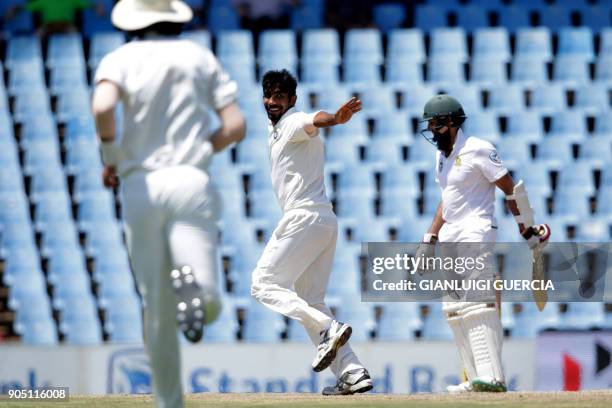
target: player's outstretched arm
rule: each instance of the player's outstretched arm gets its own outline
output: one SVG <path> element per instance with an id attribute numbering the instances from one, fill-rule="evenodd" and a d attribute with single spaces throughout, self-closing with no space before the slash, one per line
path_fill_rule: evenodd
<path id="1" fill-rule="evenodd" d="M 353 97 L 344 104 L 333 114 L 322 111 L 317 113 L 314 118 L 312 125 L 305 126 L 304 128 L 308 134 L 315 134 L 316 128 L 321 128 L 330 127 L 348 122 L 355 113 L 359 112 L 362 108 L 362 103 L 357 97 Z"/>
<path id="2" fill-rule="evenodd" d="M 105 165 L 102 176 L 104 185 L 109 188 L 113 188 L 117 186 L 119 182 L 115 166 L 118 162 L 119 156 L 117 148 L 114 143 L 116 135 L 115 110 L 120 98 L 120 90 L 118 86 L 109 81 L 102 81 L 97 84 L 93 95 L 92 104 L 92 110 L 96 125 L 97 134 L 100 141 L 102 156 Z"/>

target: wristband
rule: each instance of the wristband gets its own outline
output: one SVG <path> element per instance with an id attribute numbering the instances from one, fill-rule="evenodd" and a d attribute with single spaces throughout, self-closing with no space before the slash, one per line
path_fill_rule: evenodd
<path id="1" fill-rule="evenodd" d="M 113 142 L 100 142 L 100 148 L 103 164 L 110 166 L 114 166 L 120 161 L 121 157 L 121 151 L 119 147 Z"/>
<path id="2" fill-rule="evenodd" d="M 427 233 L 426 233 L 423 238 L 423 242 L 425 243 L 434 244 L 437 242 L 438 238 L 437 234 Z"/>

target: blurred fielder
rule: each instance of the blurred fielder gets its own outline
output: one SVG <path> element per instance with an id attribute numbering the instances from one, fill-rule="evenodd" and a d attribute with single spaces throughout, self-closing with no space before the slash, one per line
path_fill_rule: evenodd
<path id="1" fill-rule="evenodd" d="M 245 124 L 236 102 L 237 86 L 223 70 L 211 51 L 189 41 L 178 38 L 182 25 L 192 19 L 192 11 L 184 2 L 173 0 L 122 0 L 113 8 L 112 21 L 115 26 L 131 35 L 135 39 L 105 57 L 96 72 L 93 108 L 105 168 L 103 176 L 106 187 L 116 187 L 121 177 L 121 192 L 128 249 L 133 270 L 144 305 L 144 338 L 152 369 L 152 382 L 158 407 L 183 407 L 177 322 L 188 339 L 194 342 L 201 339 L 203 325 L 216 319 L 221 307 L 217 290 L 216 265 L 217 220 L 219 203 L 207 169 L 213 153 L 242 138 L 245 132 Z M 121 141 L 116 139 L 114 112 L 119 101 L 123 103 L 124 123 Z M 215 109 L 221 120 L 221 129 L 212 129 L 208 113 Z"/>
<path id="2" fill-rule="evenodd" d="M 297 82 L 287 70 L 266 72 L 263 79 L 264 105 L 270 120 L 268 141 L 270 152 L 272 184 L 283 213 L 282 217 L 263 253 L 252 276 L 252 295 L 261 303 L 273 310 L 298 321 L 304 326 L 314 344 L 319 346 L 312 366 L 314 371 L 319 372 L 330 366 L 337 379 L 337 385 L 323 389 L 323 395 L 346 395 L 369 391 L 372 387 L 372 381 L 368 373 L 347 343 L 352 330 L 349 325 L 336 321 L 324 301 L 325 294 L 331 272 L 338 230 L 336 217 L 324 189 L 324 145 L 318 129 L 342 124 L 350 120 L 353 114 L 361 110 L 361 102 L 354 97 L 339 108 L 335 115 L 323 112 L 307 113 L 295 111 Z"/>
<path id="3" fill-rule="evenodd" d="M 460 127 L 466 119 L 463 108 L 458 101 L 447 95 L 437 95 L 430 99 L 425 106 L 422 120 L 427 122 L 427 129 L 421 133 L 437 147 L 435 177 L 442 191 L 442 198 L 429 231 L 425 235 L 416 255 L 433 257 L 436 242 L 461 242 L 484 243 L 486 251 L 481 255 L 491 256 L 490 250 L 496 239 L 496 221 L 494 215 L 495 185 L 506 194 L 507 206 L 517 221 L 520 233 L 534 252 L 546 244 L 551 232 L 546 224 L 535 224 L 531 207 L 522 180 L 515 184 L 492 144 L 484 140 L 464 134 Z M 494 299 L 492 302 L 444 301 L 443 308 L 455 339 L 468 381 L 455 386 L 449 386 L 448 391 L 453 393 L 473 391 L 500 392 L 507 391 L 501 361 L 503 331 Z M 485 267 L 478 279 L 494 279 L 494 270 Z"/>

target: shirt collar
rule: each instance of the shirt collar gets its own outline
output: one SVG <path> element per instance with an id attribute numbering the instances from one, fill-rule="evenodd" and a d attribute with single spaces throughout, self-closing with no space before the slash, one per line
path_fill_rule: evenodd
<path id="1" fill-rule="evenodd" d="M 289 109 L 284 113 L 276 124 L 277 125 L 273 125 L 271 121 L 269 121 L 269 127 L 271 131 L 276 127 L 280 126 L 282 123 L 288 116 L 296 111 L 296 107 L 292 107 Z"/>
<path id="2" fill-rule="evenodd" d="M 452 150 L 450 154 L 447 159 L 451 157 L 457 156 L 457 155 L 461 149 L 465 144 L 465 142 L 467 138 L 463 132 L 461 128 L 458 129 L 458 130 L 456 139 Z M 442 156 L 444 156 L 443 153 Z"/>

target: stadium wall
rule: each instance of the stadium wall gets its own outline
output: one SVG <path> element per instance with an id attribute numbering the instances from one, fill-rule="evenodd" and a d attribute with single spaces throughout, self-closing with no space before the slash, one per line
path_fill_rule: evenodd
<path id="1" fill-rule="evenodd" d="M 12 388 L 27 389 L 46 386 L 69 387 L 72 394 L 150 393 L 150 377 L 147 359 L 141 346 L 63 346 L 46 348 L 17 345 L 0 345 L 0 395 Z M 269 344 L 252 344 L 230 344 L 184 345 L 182 355 L 184 392 L 320 392 L 323 387 L 335 382 L 329 373 L 315 374 L 309 369 L 314 350 L 310 344 L 301 343 Z M 374 392 L 392 393 L 442 392 L 449 383 L 458 383 L 460 371 L 459 360 L 454 346 L 448 341 L 420 341 L 413 343 L 358 343 L 353 345 L 362 361 L 369 369 L 375 381 Z M 513 390 L 533 390 L 536 378 L 536 342 L 532 340 L 510 340 L 504 343 L 504 358 L 509 388 Z"/>

